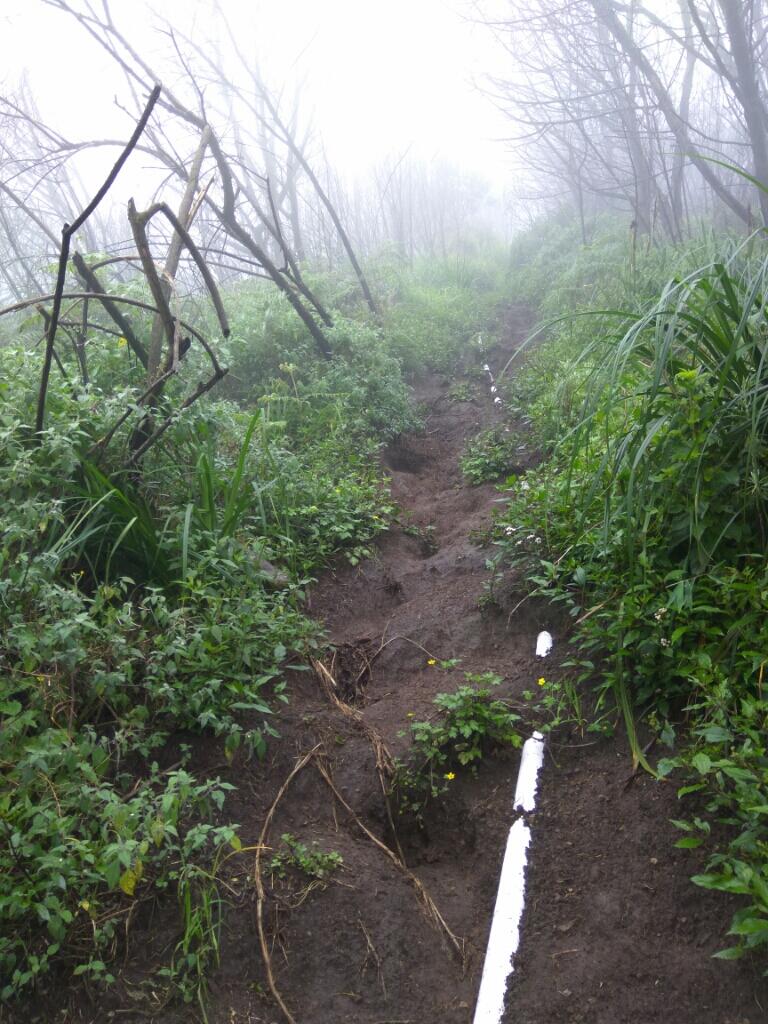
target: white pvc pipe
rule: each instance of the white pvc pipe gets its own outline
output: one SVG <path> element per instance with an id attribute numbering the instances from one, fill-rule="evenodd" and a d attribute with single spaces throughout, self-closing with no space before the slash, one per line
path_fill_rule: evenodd
<path id="1" fill-rule="evenodd" d="M 538 775 L 543 762 L 544 750 L 543 735 L 535 731 L 523 746 L 513 806 L 514 810 L 521 810 L 525 812 L 531 812 L 535 809 Z"/>
<path id="2" fill-rule="evenodd" d="M 513 823 L 509 832 L 504 856 L 473 1024 L 500 1024 L 504 1013 L 504 1004 L 509 977 L 514 969 L 513 963 L 520 941 L 520 926 L 525 904 L 525 870 L 527 862 L 527 852 L 531 837 L 530 827 L 520 818 Z M 523 747 L 514 800 L 514 810 L 534 811 L 539 772 L 543 761 L 544 744 L 542 735 L 535 731 Z"/>
<path id="3" fill-rule="evenodd" d="M 553 639 L 551 634 L 547 631 L 542 631 L 537 635 L 536 650 L 536 656 L 543 658 L 547 656 L 551 652 L 553 645 Z"/>

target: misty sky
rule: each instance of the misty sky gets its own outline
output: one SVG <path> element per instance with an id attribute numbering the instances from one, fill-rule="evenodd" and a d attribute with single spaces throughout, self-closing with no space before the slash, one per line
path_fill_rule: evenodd
<path id="1" fill-rule="evenodd" d="M 314 108 L 314 121 L 334 165 L 351 174 L 360 173 L 381 155 L 409 152 L 424 159 L 450 159 L 503 187 L 507 173 L 504 145 L 493 140 L 508 131 L 503 118 L 471 84 L 485 73 L 503 69 L 508 58 L 496 45 L 488 31 L 469 20 L 472 4 L 462 0 L 220 0 L 244 50 L 258 58 L 272 89 L 303 78 L 307 109 Z M 64 15 L 35 0 L 2 0 L 0 23 L 0 85 L 8 91 L 25 69 L 43 117 L 74 139 L 124 133 L 129 119 L 113 106 L 115 93 L 127 97 L 121 78 L 93 41 Z M 153 21 L 153 7 L 182 32 L 201 40 L 223 38 L 213 0 L 163 0 L 162 4 L 133 0 L 113 0 L 111 6 L 116 23 L 127 30 L 135 42 L 143 33 L 149 48 L 156 44 L 146 29 Z"/>

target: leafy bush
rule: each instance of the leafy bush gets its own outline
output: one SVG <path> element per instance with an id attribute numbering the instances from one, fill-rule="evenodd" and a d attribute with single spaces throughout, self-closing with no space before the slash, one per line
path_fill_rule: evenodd
<path id="1" fill-rule="evenodd" d="M 519 438 L 503 426 L 493 429 L 484 431 L 469 440 L 460 458 L 460 466 L 463 474 L 475 485 L 488 481 L 494 481 L 511 473 L 519 456 L 518 448 Z"/>
<path id="2" fill-rule="evenodd" d="M 710 817 L 727 837 L 710 856 L 706 871 L 693 877 L 694 883 L 705 888 L 744 897 L 745 905 L 734 914 L 729 933 L 737 942 L 715 954 L 722 959 L 735 959 L 768 943 L 768 756 L 768 703 L 760 698 L 743 698 L 737 701 L 727 678 L 705 691 L 700 703 L 691 708 L 699 723 L 694 730 L 695 743 L 677 757 L 664 760 L 659 765 L 660 774 L 665 775 L 676 769 L 685 773 L 689 781 L 678 791 L 681 798 L 700 793 L 705 801 L 703 814 L 674 823 L 686 834 L 676 845 L 682 848 L 695 848 L 710 839 Z"/>
<path id="3" fill-rule="evenodd" d="M 35 983 L 60 952 L 74 961 L 74 974 L 89 973 L 97 980 L 110 980 L 102 959 L 113 944 L 136 899 L 148 892 L 163 890 L 185 877 L 188 884 L 201 868 L 206 876 L 220 849 L 237 845 L 235 828 L 194 822 L 213 808 L 220 809 L 229 786 L 214 779 L 201 784 L 183 770 L 162 774 L 154 764 L 148 778 L 130 786 L 130 777 L 112 780 L 113 753 L 107 740 L 86 729 L 75 736 L 53 724 L 41 730 L 38 716 L 19 699 L 4 700 L 1 706 L 3 717 L 3 765 L 8 787 L 0 799 L 5 840 L 0 857 L 0 920 L 0 970 L 5 981 L 0 995 L 4 1000 Z M 12 763 L 6 759 L 10 751 L 16 756 Z M 46 685 L 35 680 L 38 690 Z"/>
<path id="4" fill-rule="evenodd" d="M 499 684 L 502 679 L 492 673 L 476 674 L 465 673 L 468 682 L 452 693 L 438 693 L 433 702 L 439 713 L 437 721 L 411 721 L 410 726 L 412 749 L 406 761 L 398 761 L 391 786 L 401 811 L 415 814 L 420 819 L 429 800 L 446 791 L 457 770 L 467 768 L 474 772 L 477 764 L 491 749 L 501 746 L 520 747 L 522 739 L 515 726 L 520 719 L 503 701 L 491 699 L 491 687 Z"/>
<path id="5" fill-rule="evenodd" d="M 308 573 L 342 548 L 357 560 L 392 511 L 371 457 L 385 432 L 413 421 L 398 365 L 364 329 L 353 324 L 344 335 L 346 349 L 327 367 L 310 366 L 294 392 L 290 418 L 274 418 L 285 397 L 260 396 L 255 409 L 244 412 L 230 402 L 209 399 L 179 418 L 144 462 L 141 475 L 128 475 L 119 466 L 129 427 L 117 434 L 107 458 L 98 466 L 84 455 L 136 394 L 129 388 L 105 396 L 97 385 L 74 392 L 56 377 L 50 385 L 48 427 L 36 446 L 28 443 L 35 396 L 28 386 L 30 354 L 11 346 L 1 351 L 3 404 L 0 420 L 0 493 L 5 519 L 0 548 L 0 758 L 5 773 L 0 801 L 0 826 L 8 835 L 0 845 L 0 965 L 6 999 L 37 983 L 57 961 L 97 982 L 109 982 L 117 941 L 134 901 L 168 888 L 178 896 L 182 937 L 161 977 L 186 999 L 201 996 L 206 970 L 217 954 L 217 863 L 227 844 L 236 844 L 235 826 L 216 824 L 227 787 L 180 771 L 167 775 L 146 765 L 174 730 L 207 731 L 220 736 L 228 758 L 241 746 L 263 757 L 275 708 L 287 698 L 281 670 L 288 656 L 311 649 L 318 629 L 299 610 Z M 115 351 L 92 350 L 93 380 L 114 380 Z"/>

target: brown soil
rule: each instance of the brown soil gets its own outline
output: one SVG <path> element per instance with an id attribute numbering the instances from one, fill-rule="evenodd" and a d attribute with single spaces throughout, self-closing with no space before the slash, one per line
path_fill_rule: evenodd
<path id="1" fill-rule="evenodd" d="M 313 672 L 293 672 L 291 704 L 281 716 L 280 733 L 267 762 L 220 766 L 218 748 L 210 747 L 207 768 L 239 786 L 226 805 L 227 819 L 240 822 L 243 845 L 256 845 L 268 810 L 302 754 L 317 751 L 279 799 L 266 843 L 274 849 L 282 832 L 343 856 L 343 868 L 327 886 L 305 891 L 297 878 L 266 880 L 263 920 L 276 985 L 296 1024 L 466 1024 L 472 1019 L 518 768 L 518 752 L 495 755 L 473 775 L 459 773 L 444 799 L 431 806 L 422 830 L 397 819 L 397 834 L 407 863 L 460 943 L 459 952 L 430 916 L 411 878 L 374 839 L 396 850 L 378 773 L 371 727 L 395 757 L 405 751 L 408 716 L 427 717 L 435 694 L 464 682 L 463 672 L 494 671 L 504 678 L 498 695 L 517 700 L 543 670 L 533 653 L 538 629 L 551 628 L 558 644 L 545 669 L 554 678 L 565 651 L 563 623 L 544 604 L 520 600 L 512 579 L 498 603 L 487 603 L 488 525 L 498 493 L 493 485 L 466 486 L 457 462 L 466 441 L 496 416 L 484 382 L 470 375 L 477 396 L 471 401 L 451 401 L 449 379 L 427 378 L 417 384 L 415 399 L 427 409 L 424 431 L 388 448 L 383 457 L 403 519 L 379 541 L 374 557 L 356 568 L 341 562 L 311 589 L 310 612 L 325 622 L 334 650 L 320 659 L 337 684 L 334 704 Z M 623 1024 L 755 1024 L 766 1019 L 768 988 L 750 965 L 710 959 L 722 945 L 731 910 L 726 901 L 689 885 L 695 858 L 674 848 L 675 789 L 640 776 L 628 785 L 629 759 L 620 741 L 589 742 L 576 733 L 552 743 L 541 782 L 541 808 L 534 817 L 528 904 L 519 959 L 508 996 L 507 1024 Z M 270 994 L 259 945 L 252 852 L 229 860 L 220 968 L 213 977 L 208 1018 L 211 1024 L 272 1024 L 285 1019 Z M 163 1007 L 145 984 L 141 1001 L 129 987 L 179 937 L 158 918 L 132 934 L 124 976 L 110 1003 L 67 1011 L 70 1021 L 194 1021 L 200 1013 Z M 513 336 L 488 359 L 498 369 L 514 346 Z M 445 671 L 426 663 L 429 658 L 460 659 L 460 667 Z M 319 769 L 324 768 L 347 808 L 336 799 Z M 522 467 L 534 462 L 534 454 L 521 452 Z"/>

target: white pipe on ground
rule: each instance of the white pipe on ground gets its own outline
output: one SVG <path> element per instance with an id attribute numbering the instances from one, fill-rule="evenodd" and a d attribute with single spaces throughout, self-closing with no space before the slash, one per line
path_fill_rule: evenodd
<path id="1" fill-rule="evenodd" d="M 522 818 L 517 818 L 509 832 L 501 873 L 473 1024 L 501 1024 L 508 980 L 514 968 L 513 961 L 520 941 L 520 926 L 525 904 L 525 872 L 528 848 L 531 838 L 531 830 Z M 535 810 L 538 776 L 543 762 L 544 744 L 542 734 L 536 732 L 524 743 L 515 794 L 513 810 L 527 812 Z"/>
<path id="2" fill-rule="evenodd" d="M 541 631 L 538 635 L 536 645 L 536 656 L 543 658 L 547 656 L 551 651 L 553 647 L 553 639 L 551 634 L 547 631 Z"/>

